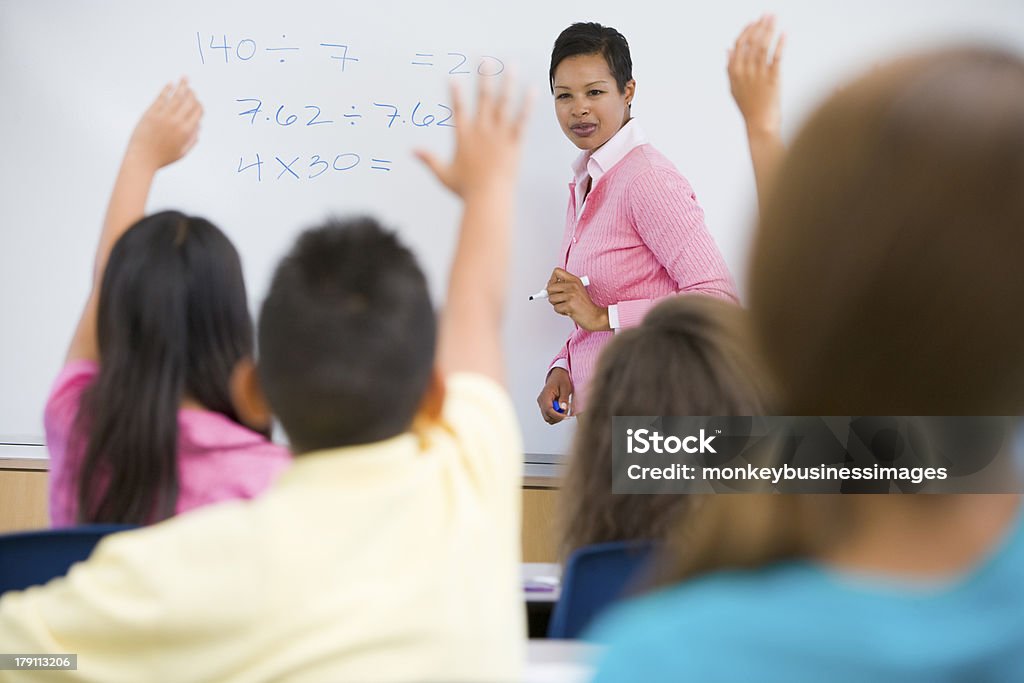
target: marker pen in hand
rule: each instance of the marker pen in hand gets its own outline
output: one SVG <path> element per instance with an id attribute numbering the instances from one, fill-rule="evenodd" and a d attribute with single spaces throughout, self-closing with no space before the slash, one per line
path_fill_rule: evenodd
<path id="1" fill-rule="evenodd" d="M 532 301 L 538 299 L 543 299 L 548 297 L 548 293 L 546 288 L 541 290 L 537 293 L 529 296 L 529 300 Z M 580 279 L 584 287 L 588 287 L 590 285 L 590 281 L 588 276 L 582 276 Z"/>
<path id="2" fill-rule="evenodd" d="M 566 412 L 567 408 L 567 404 L 560 404 L 557 399 L 553 399 L 552 403 L 552 407 L 555 412 L 562 414 Z"/>

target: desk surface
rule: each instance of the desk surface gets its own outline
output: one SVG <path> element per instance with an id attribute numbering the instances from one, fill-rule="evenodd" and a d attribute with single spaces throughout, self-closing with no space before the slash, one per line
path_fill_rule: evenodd
<path id="1" fill-rule="evenodd" d="M 527 662 L 524 680 L 528 683 L 583 683 L 591 679 L 595 671 L 593 662 L 600 650 L 598 646 L 581 641 L 563 640 L 532 639 L 528 642 L 527 653 Z"/>
<path id="2" fill-rule="evenodd" d="M 520 573 L 525 602 L 540 602 L 553 603 L 558 601 L 561 589 L 561 566 L 556 563 L 522 563 Z"/>

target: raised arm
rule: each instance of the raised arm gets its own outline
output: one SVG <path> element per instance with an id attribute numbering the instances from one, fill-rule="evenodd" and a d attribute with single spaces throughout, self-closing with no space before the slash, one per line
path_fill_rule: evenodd
<path id="1" fill-rule="evenodd" d="M 463 371 L 483 374 L 503 383 L 503 358 L 500 341 L 507 276 L 514 193 L 517 180 L 521 138 L 528 107 L 515 111 L 510 101 L 513 87 L 510 79 L 504 80 L 502 93 L 497 97 L 491 92 L 486 79 L 481 79 L 476 114 L 467 113 L 455 86 L 452 90 L 456 148 L 453 160 L 447 164 L 428 152 L 416 152 L 442 183 L 463 199 L 464 206 L 459 236 L 450 276 L 446 303 L 440 321 L 438 363 L 442 373 L 447 374 Z"/>
<path id="2" fill-rule="evenodd" d="M 786 36 L 781 33 L 772 51 L 772 44 L 775 32 L 775 18 L 767 15 L 745 27 L 737 39 L 734 48 L 729 51 L 728 72 L 732 94 L 744 119 L 756 181 L 759 205 L 763 205 L 784 151 L 780 131 L 781 124 L 780 103 L 780 64 Z"/>
<path id="3" fill-rule="evenodd" d="M 177 85 L 168 84 L 138 122 L 128 144 L 111 196 L 95 257 L 91 292 L 67 352 L 66 362 L 78 359 L 98 360 L 96 320 L 100 289 L 108 257 L 114 245 L 127 229 L 143 216 L 152 181 L 157 171 L 184 156 L 196 142 L 203 109 L 183 78 Z"/>

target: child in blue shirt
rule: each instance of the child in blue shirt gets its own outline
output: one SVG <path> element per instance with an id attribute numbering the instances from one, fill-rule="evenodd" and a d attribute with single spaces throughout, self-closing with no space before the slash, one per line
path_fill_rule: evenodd
<path id="1" fill-rule="evenodd" d="M 762 354 L 779 383 L 784 415 L 1024 415 L 1024 318 L 1024 281 L 1020 265 L 1024 234 L 1024 59 L 989 48 L 958 48 L 902 58 L 859 79 L 833 96 L 812 116 L 777 169 L 771 168 L 752 257 L 750 311 Z M 870 681 L 1024 681 L 1024 523 L 1019 495 L 872 495 L 722 496 L 711 496 L 676 545 L 671 575 L 679 584 L 609 613 L 590 636 L 606 646 L 596 681 Z M 770 26 L 745 30 L 733 53 L 771 78 Z"/>

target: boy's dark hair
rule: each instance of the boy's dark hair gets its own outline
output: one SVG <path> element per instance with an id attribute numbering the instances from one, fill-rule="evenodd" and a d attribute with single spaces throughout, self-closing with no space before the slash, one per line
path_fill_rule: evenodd
<path id="1" fill-rule="evenodd" d="M 435 355 L 436 321 L 425 278 L 412 253 L 371 217 L 332 221 L 303 233 L 277 268 L 258 323 L 259 375 L 270 406 L 283 427 L 295 453 L 380 441 L 407 431 L 429 386 Z"/>
<path id="2" fill-rule="evenodd" d="M 560 63 L 567 58 L 581 55 L 602 54 L 615 78 L 620 93 L 624 93 L 626 85 L 632 78 L 632 63 L 628 43 L 624 36 L 615 29 L 591 22 L 573 23 L 559 35 L 553 46 L 549 72 L 549 86 L 553 92 L 555 71 Z"/>

